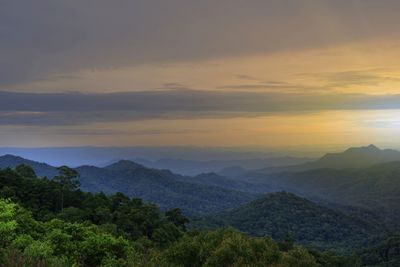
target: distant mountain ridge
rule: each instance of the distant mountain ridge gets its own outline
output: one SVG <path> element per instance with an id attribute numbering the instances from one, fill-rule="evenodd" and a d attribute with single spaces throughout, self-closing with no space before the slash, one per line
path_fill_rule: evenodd
<path id="1" fill-rule="evenodd" d="M 80 178 L 83 190 L 93 192 L 103 191 L 109 193 L 120 191 L 132 197 L 136 196 L 157 204 L 162 208 L 175 207 L 180 207 L 188 214 L 194 212 L 201 214 L 213 212 L 219 212 L 227 208 L 232 208 L 252 200 L 260 193 L 268 193 L 282 190 L 292 192 L 311 199 L 325 201 L 346 206 L 352 206 L 365 209 L 385 218 L 391 223 L 400 220 L 400 170 L 400 152 L 395 150 L 387 149 L 382 150 L 373 145 L 357 148 L 350 148 L 343 152 L 327 154 L 316 161 L 300 165 L 249 172 L 240 177 L 227 177 L 212 173 L 205 173 L 194 177 L 175 174 L 168 170 L 153 169 L 128 160 L 121 160 L 102 168 L 91 166 L 83 166 L 76 168 L 81 174 Z M 13 167 L 19 164 L 26 164 L 32 166 L 36 173 L 40 176 L 54 177 L 57 173 L 57 169 L 47 164 L 33 161 L 10 155 L 0 156 L 0 168 Z"/>
<path id="2" fill-rule="evenodd" d="M 175 174 L 170 171 L 147 168 L 140 164 L 126 160 L 121 160 L 103 168 L 92 166 L 82 166 L 75 168 L 80 174 L 79 180 L 83 191 L 112 193 L 121 192 L 131 197 L 136 197 L 141 198 L 148 202 L 154 202 L 162 208 L 168 208 L 179 207 L 187 214 L 202 214 L 220 211 L 249 201 L 257 197 L 253 194 L 239 191 L 215 185 L 210 182 L 195 182 L 193 177 L 187 177 Z M 11 155 L 0 156 L 0 168 L 14 167 L 20 164 L 25 164 L 30 166 L 34 169 L 38 176 L 46 176 L 51 178 L 58 174 L 57 168 L 44 163 L 40 163 Z"/>
<path id="3" fill-rule="evenodd" d="M 239 191 L 253 193 L 263 193 L 272 192 L 274 189 L 266 185 L 253 184 L 245 181 L 236 180 L 225 177 L 215 173 L 205 173 L 192 177 L 184 177 L 183 181 L 188 181 L 199 184 L 216 186 L 230 190 L 234 190 Z"/>
<path id="4" fill-rule="evenodd" d="M 34 161 L 26 159 L 21 157 L 8 154 L 5 155 L 1 156 L 0 157 L 0 167 L 1 169 L 8 168 L 15 168 L 17 165 L 24 164 L 31 166 L 35 171 L 38 176 L 45 176 L 49 178 L 53 178 L 54 176 L 58 174 L 58 172 L 56 168 L 48 164 Z"/>
<path id="5" fill-rule="evenodd" d="M 391 226 L 400 228 L 400 161 L 377 164 L 366 168 L 354 169 L 334 169 L 322 168 L 297 172 L 284 172 L 268 174 L 263 174 L 259 173 L 248 177 L 249 182 L 263 184 L 270 186 L 276 191 L 283 190 L 295 193 L 312 199 L 324 201 L 325 200 L 335 203 L 367 209 L 380 216 Z"/>
<path id="6" fill-rule="evenodd" d="M 176 173 L 193 176 L 203 173 L 209 173 L 214 172 L 216 173 L 223 172 L 232 167 L 238 167 L 244 170 L 252 170 L 264 167 L 281 166 L 286 166 L 304 163 L 312 160 L 311 158 L 283 156 L 285 157 L 256 158 L 248 159 L 220 160 L 190 160 L 175 158 L 167 158 L 156 160 L 148 160 L 141 158 L 134 159 L 132 160 L 148 167 L 159 169 L 168 169 Z"/>
<path id="7" fill-rule="evenodd" d="M 254 171 L 261 173 L 269 173 L 289 171 L 292 172 L 304 171 L 308 170 L 324 168 L 335 169 L 353 169 L 370 167 L 376 164 L 388 162 L 400 161 L 400 151 L 389 149 L 381 149 L 372 144 L 371 145 L 360 147 L 353 147 L 341 152 L 324 154 L 324 156 L 317 160 L 297 165 L 278 167 L 269 167 Z"/>
<path id="8" fill-rule="evenodd" d="M 145 168 L 144 166 L 135 162 L 127 160 L 120 160 L 104 167 L 104 169 L 112 170 L 116 171 L 129 170 L 136 170 L 141 168 Z"/>
<path id="9" fill-rule="evenodd" d="M 313 163 L 304 164 L 311 167 L 340 169 L 341 168 L 362 168 L 374 165 L 380 163 L 395 161 L 400 161 L 400 151 L 389 149 L 380 149 L 372 144 L 364 147 L 356 147 L 350 148 L 343 152 L 335 153 L 329 153 Z"/>

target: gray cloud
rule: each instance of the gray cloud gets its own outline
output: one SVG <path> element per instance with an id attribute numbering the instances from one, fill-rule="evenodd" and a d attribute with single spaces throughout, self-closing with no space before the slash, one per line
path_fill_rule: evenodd
<path id="1" fill-rule="evenodd" d="M 259 81 L 261 80 L 253 76 L 245 74 L 238 74 L 233 77 L 236 77 L 238 79 L 242 80 L 253 81 Z"/>
<path id="2" fill-rule="evenodd" d="M 296 91 L 302 90 L 303 92 L 312 91 L 325 91 L 330 88 L 324 87 L 310 86 L 298 84 L 284 82 L 274 81 L 267 81 L 265 82 L 250 83 L 244 84 L 239 84 L 225 85 L 217 87 L 217 88 L 222 89 L 229 89 L 250 90 L 259 89 L 275 91 L 283 90 L 286 92 L 290 92 L 291 90 Z"/>
<path id="3" fill-rule="evenodd" d="M 384 76 L 373 73 L 366 71 L 346 71 L 344 72 L 325 73 L 319 74 L 308 74 L 311 76 L 317 77 L 322 80 L 327 82 L 326 87 L 330 88 L 345 87 L 353 85 L 378 85 L 383 82 L 391 81 L 400 82 L 400 79 L 393 77 Z"/>
<path id="4" fill-rule="evenodd" d="M 398 38 L 398 32 L 400 2 L 392 0 L 377 1 L 373 0 L 323 0 L 319 1 L 307 0 L 297 1 L 275 0 L 270 1 L 212 0 L 195 1 L 181 0 L 118 0 L 114 1 L 102 0 L 73 1 L 67 0 L 54 1 L 50 0 L 26 1 L 14 0 L 0 2 L 0 86 L 42 79 L 51 76 L 81 69 L 104 69 L 135 65 L 145 63 L 182 61 L 257 53 L 308 48 L 383 36 Z"/>
<path id="5" fill-rule="evenodd" d="M 330 93 L 320 94 L 294 93 L 248 92 L 243 91 L 227 92 L 184 90 L 161 90 L 157 91 L 150 91 L 119 93 L 89 94 L 73 93 L 26 93 L 0 92 L 0 125 L 56 125 L 85 124 L 96 122 L 131 121 L 135 120 L 158 119 L 216 118 L 221 117 L 260 116 L 262 115 L 313 112 L 328 110 L 361 110 L 400 109 L 400 95 L 387 95 L 377 96 L 358 94 L 340 94 Z"/>

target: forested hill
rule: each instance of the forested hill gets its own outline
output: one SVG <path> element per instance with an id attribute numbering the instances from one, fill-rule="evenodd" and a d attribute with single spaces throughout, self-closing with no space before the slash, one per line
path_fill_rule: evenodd
<path id="1" fill-rule="evenodd" d="M 188 221 L 177 208 L 162 212 L 154 204 L 147 204 L 137 198 L 131 199 L 121 193 L 110 195 L 83 192 L 78 189 L 77 172 L 64 166 L 57 169 L 59 172 L 54 179 L 39 178 L 28 165 L 19 165 L 14 170 L 9 168 L 0 171 L 0 266 L 88 266 L 158 267 L 177 266 L 278 266 L 282 267 L 303 266 L 311 267 L 326 266 L 336 267 L 359 266 L 398 266 L 399 261 L 398 244 L 393 242 L 394 237 L 363 251 L 357 256 L 341 256 L 335 253 L 301 247 L 294 244 L 291 238 L 305 239 L 305 243 L 322 247 L 330 247 L 341 244 L 349 252 L 357 252 L 356 248 L 361 242 L 368 243 L 366 239 L 373 237 L 376 232 L 373 226 L 315 205 L 308 201 L 286 193 L 273 194 L 227 213 L 220 215 L 237 227 L 249 228 L 251 233 L 287 237 L 277 243 L 267 236 L 255 238 L 247 236 L 233 229 L 225 228 L 213 231 L 187 230 L 186 225 Z M 266 226 L 273 228 L 273 232 L 265 232 Z M 359 233 L 365 235 L 361 239 Z M 346 242 L 354 242 L 352 246 Z M 381 233 L 385 228 L 379 228 Z"/>
<path id="2" fill-rule="evenodd" d="M 81 188 L 86 191 L 95 192 L 102 191 L 106 193 L 110 193 L 121 192 L 131 197 L 138 197 L 150 202 L 155 203 L 162 208 L 166 208 L 180 207 L 185 213 L 190 215 L 217 212 L 236 206 L 254 199 L 256 196 L 252 194 L 238 191 L 230 190 L 217 186 L 197 183 L 168 171 L 152 169 L 147 168 L 129 161 L 121 161 L 105 168 L 101 168 L 90 166 L 84 166 L 76 169 L 80 174 Z"/>
<path id="3" fill-rule="evenodd" d="M 57 169 L 54 167 L 45 163 L 38 162 L 27 159 L 21 157 L 8 154 L 6 155 L 0 156 L 0 169 L 4 169 L 10 167 L 10 168 L 14 168 L 20 164 L 24 164 L 32 167 L 36 174 L 43 177 L 46 176 L 50 178 L 51 178 L 57 175 L 58 173 Z"/>
<path id="4" fill-rule="evenodd" d="M 82 166 L 74 169 L 80 173 L 79 179 L 82 190 L 90 192 L 103 192 L 110 194 L 118 192 L 122 192 L 128 196 L 142 198 L 143 200 L 157 204 L 163 209 L 180 207 L 186 215 L 199 215 L 208 213 L 217 212 L 245 203 L 256 198 L 254 194 L 238 191 L 231 187 L 218 186 L 211 181 L 196 182 L 196 178 L 183 176 L 175 174 L 167 170 L 160 170 L 148 168 L 134 162 L 125 160 L 122 160 L 103 168 L 91 166 Z M 46 176 L 51 178 L 57 175 L 57 168 L 49 165 L 28 160 L 18 157 L 10 155 L 0 157 L 0 167 L 14 167 L 20 164 L 30 165 L 39 176 Z M 230 185 L 238 182 L 233 182 L 225 181 Z"/>
<path id="5" fill-rule="evenodd" d="M 193 225 L 197 227 L 215 228 L 229 225 L 253 236 L 271 236 L 275 239 L 282 240 L 286 238 L 291 238 L 296 242 L 301 244 L 323 248 L 327 248 L 340 250 L 344 252 L 367 246 L 369 243 L 385 236 L 385 228 L 381 225 L 377 225 L 362 220 L 356 217 L 349 216 L 337 211 L 332 210 L 290 193 L 282 192 L 267 194 L 266 196 L 234 209 L 218 215 L 210 216 L 198 221 L 193 222 Z"/>
<path id="6" fill-rule="evenodd" d="M 10 169 L 0 170 L 0 266 L 39 266 L 46 267 L 69 266 L 95 267 L 99 266 L 144 267 L 195 266 L 215 267 L 220 266 L 278 266 L 282 267 L 303 266 L 311 267 L 328 266 L 360 266 L 359 257 L 345 257 L 326 252 L 305 249 L 287 241 L 278 243 L 269 238 L 255 238 L 249 237 L 233 229 L 221 229 L 210 232 L 196 230 L 188 232 L 185 226 L 188 221 L 181 213 L 179 209 L 172 209 L 162 214 L 155 205 L 143 203 L 140 199 L 131 199 L 120 193 L 109 196 L 101 193 L 95 194 L 80 191 L 76 182 L 77 172 L 66 167 L 59 168 L 59 174 L 52 180 L 37 177 L 28 165 L 20 165 L 14 170 Z"/>
<path id="7" fill-rule="evenodd" d="M 384 163 L 361 169 L 345 169 L 341 170 L 327 169 L 319 169 L 293 173 L 289 172 L 276 174 L 254 176 L 248 178 L 255 182 L 264 183 L 275 188 L 277 190 L 283 190 L 297 193 L 309 198 L 336 203 L 344 205 L 358 207 L 371 211 L 379 216 L 386 221 L 389 226 L 399 229 L 400 213 L 400 162 L 392 162 L 390 163 Z"/>

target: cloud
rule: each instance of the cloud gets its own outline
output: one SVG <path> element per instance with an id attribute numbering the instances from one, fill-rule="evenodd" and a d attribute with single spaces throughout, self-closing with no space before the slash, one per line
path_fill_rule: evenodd
<path id="1" fill-rule="evenodd" d="M 238 74 L 233 77 L 236 77 L 238 79 L 243 80 L 258 81 L 259 81 L 261 80 L 257 78 L 249 75 L 243 74 Z"/>
<path id="2" fill-rule="evenodd" d="M 285 92 L 295 91 L 296 92 L 300 91 L 300 90 L 304 92 L 311 91 L 323 91 L 327 90 L 327 87 L 322 87 L 306 85 L 291 83 L 276 81 L 268 81 L 264 82 L 253 83 L 241 84 L 234 84 L 219 86 L 216 88 L 221 89 L 230 89 L 249 90 L 253 90 L 260 89 L 274 91 L 279 91 L 281 90 Z"/>
<path id="3" fill-rule="evenodd" d="M 97 122 L 107 122 L 158 119 L 181 119 L 257 116 L 287 114 L 294 114 L 306 112 L 317 112 L 329 110 L 367 110 L 400 109 L 400 95 L 378 95 L 319 93 L 286 93 L 235 91 L 231 92 L 184 90 L 157 90 L 151 91 L 92 94 L 72 93 L 26 93 L 0 92 L 0 125 L 82 125 Z"/>
<path id="4" fill-rule="evenodd" d="M 400 82 L 400 79 L 392 77 L 386 75 L 382 75 L 368 71 L 360 71 L 354 70 L 356 71 L 349 71 L 326 73 L 322 73 L 304 74 L 307 76 L 317 77 L 318 79 L 323 81 L 327 83 L 325 88 L 335 88 L 346 87 L 354 85 L 367 85 L 369 86 L 378 85 L 384 82 L 389 82 L 387 81 L 396 82 Z"/>
<path id="5" fill-rule="evenodd" d="M 249 90 L 258 90 L 258 89 L 280 92 L 278 91 L 285 92 L 298 92 L 301 90 L 302 92 L 319 91 L 324 91 L 329 89 L 325 87 L 323 88 L 318 86 L 306 85 L 277 80 L 266 80 L 249 75 L 245 74 L 237 74 L 233 76 L 239 80 L 246 81 L 246 83 L 232 84 L 223 85 L 216 88 L 219 89 L 224 89 Z"/>
<path id="6" fill-rule="evenodd" d="M 185 0 L 138 0 L 126 1 L 90 0 L 84 1 L 54 0 L 16 1 L 2 1 L 0 5 L 0 85 L 5 88 L 9 85 L 37 80 L 73 71 L 96 69 L 110 69 L 162 62 L 192 61 L 250 54 L 297 50 L 383 37 L 398 38 L 399 10 L 400 2 L 392 0 L 382 1 L 366 0 L 362 1 L 328 0 L 315 1 L 311 0 L 294 1 L 220 0 L 189 1 Z"/>

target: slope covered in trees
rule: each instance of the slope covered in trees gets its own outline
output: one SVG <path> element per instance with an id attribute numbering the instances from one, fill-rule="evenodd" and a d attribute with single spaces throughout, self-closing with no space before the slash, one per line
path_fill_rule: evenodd
<path id="1" fill-rule="evenodd" d="M 355 217 L 351 217 L 342 213 L 324 207 L 290 193 L 283 192 L 273 193 L 227 212 L 213 216 L 208 217 L 192 224 L 198 227 L 208 227 L 214 228 L 229 225 L 253 236 L 272 236 L 274 239 L 283 240 L 288 237 L 298 243 L 314 247 L 335 249 L 344 252 L 367 246 L 369 242 L 373 241 L 385 233 L 383 225 L 375 225 Z"/>
<path id="2" fill-rule="evenodd" d="M 187 220 L 178 208 L 162 211 L 154 204 L 148 204 L 137 198 L 132 199 L 121 193 L 110 194 L 82 192 L 78 187 L 75 171 L 65 166 L 55 169 L 57 179 L 37 178 L 33 169 L 26 165 L 19 165 L 14 169 L 8 168 L 0 171 L 0 226 L 1 237 L 0 260 L 4 266 L 71 266 L 76 263 L 85 266 L 197 266 L 232 266 L 357 266 L 364 264 L 380 266 L 395 266 L 399 264 L 397 255 L 398 247 L 395 237 L 389 238 L 387 242 L 375 244 L 382 236 L 374 237 L 387 231 L 384 225 L 372 225 L 366 222 L 323 207 L 307 200 L 287 193 L 278 193 L 224 213 L 203 221 L 195 221 L 196 225 L 216 227 L 231 225 L 254 236 L 258 235 L 263 237 L 250 237 L 231 229 L 223 229 L 208 231 L 186 230 Z M 131 162 L 120 162 L 105 169 L 110 173 L 141 173 L 143 180 L 157 172 L 168 175 L 168 171 L 149 170 Z M 364 171 L 372 180 L 379 176 L 386 184 L 389 178 L 395 179 L 398 167 L 394 163 L 380 165 L 364 170 L 352 170 L 352 174 Z M 358 253 L 357 247 L 374 245 L 360 252 L 360 257 L 345 257 L 327 252 L 320 252 L 325 248 L 334 248 L 339 252 Z M 391 183 L 377 188 L 388 190 L 390 186 L 396 193 L 395 180 Z M 293 241 L 298 244 L 320 248 L 312 249 L 294 245 Z M 280 174 L 284 183 L 287 174 Z M 293 177 L 301 181 L 297 175 L 292 173 Z M 278 242 L 271 240 L 269 236 L 276 238 Z M 315 183 L 324 182 L 315 178 Z M 98 167 L 100 174 L 105 170 Z M 307 181 L 310 175 L 302 177 Z M 335 171 L 347 173 L 351 170 L 342 171 Z M 297 183 L 298 190 L 303 188 Z M 342 178 L 349 180 L 352 176 Z M 337 178 L 337 183 L 343 181 Z M 389 262 L 393 265 L 383 265 Z M 207 181 L 208 177 L 201 177 Z"/>
<path id="3" fill-rule="evenodd" d="M 361 258 L 364 263 L 370 266 L 379 266 L 392 267 L 396 267 L 400 265 L 400 235 L 392 236 L 376 245 L 365 249 L 360 253 Z"/>
<path id="4" fill-rule="evenodd" d="M 218 186 L 212 181 L 196 182 L 197 178 L 178 175 L 166 170 L 150 169 L 131 161 L 122 160 L 103 168 L 91 166 L 82 166 L 74 169 L 79 173 L 79 180 L 82 190 L 95 193 L 100 192 L 111 194 L 118 192 L 122 192 L 129 197 L 138 197 L 149 202 L 155 203 L 163 209 L 167 209 L 175 207 L 180 207 L 186 215 L 199 215 L 208 213 L 217 212 L 245 203 L 256 198 L 254 194 L 239 191 L 232 187 L 227 186 L 225 187 Z M 39 176 L 46 176 L 51 179 L 58 174 L 57 168 L 49 165 L 28 160 L 18 157 L 10 155 L 0 157 L 0 166 L 7 167 L 15 167 L 20 164 L 30 165 Z"/>
<path id="5" fill-rule="evenodd" d="M 38 176 L 42 176 L 53 177 L 58 174 L 56 167 L 54 167 L 45 163 L 38 162 L 26 159 L 21 157 L 8 154 L 6 155 L 0 156 L 0 169 L 10 168 L 14 168 L 17 166 L 22 164 L 27 165 L 32 167 L 35 172 Z"/>
<path id="6" fill-rule="evenodd" d="M 163 209 L 176 207 L 180 207 L 184 213 L 189 215 L 198 214 L 203 214 L 222 211 L 222 210 L 236 206 L 254 199 L 256 196 L 252 194 L 234 190 L 227 189 L 210 184 L 202 184 L 193 182 L 191 177 L 184 177 L 165 170 L 150 169 L 130 161 L 120 161 L 104 168 L 100 168 L 91 166 L 84 166 L 76 169 L 80 174 L 81 189 L 86 191 L 93 192 L 101 192 L 110 193 L 121 192 L 130 197 L 139 197 L 146 201 L 155 203 Z"/>
<path id="7" fill-rule="evenodd" d="M 120 193 L 110 196 L 99 194 L 85 193 L 74 187 L 62 187 L 66 183 L 73 182 L 74 175 L 64 171 L 66 167 L 59 170 L 64 179 L 52 180 L 37 178 L 30 167 L 23 165 L 13 169 L 0 170 L 0 266 L 127 266 L 160 267 L 175 266 L 297 266 L 358 266 L 358 258 L 349 258 L 316 251 L 311 251 L 288 242 L 278 243 L 269 238 L 252 238 L 232 229 L 222 229 L 215 231 L 187 231 L 185 225 L 188 221 L 176 208 L 162 214 L 155 205 L 144 204 L 140 199 L 130 199 Z M 60 207 L 62 192 L 64 196 L 64 208 Z"/>
<path id="8" fill-rule="evenodd" d="M 103 193 L 97 193 L 95 194 L 83 192 L 76 187 L 65 186 L 68 182 L 60 182 L 55 179 L 49 180 L 45 178 L 29 177 L 20 175 L 30 169 L 27 165 L 17 167 L 15 171 L 11 169 L 0 170 L 0 197 L 9 199 L 14 202 L 29 210 L 35 219 L 43 220 L 60 219 L 72 222 L 81 222 L 89 221 L 92 223 L 105 226 L 132 239 L 137 239 L 144 236 L 152 238 L 160 228 L 166 229 L 170 227 L 172 233 L 179 233 L 178 229 L 171 228 L 172 225 L 168 223 L 168 216 L 163 217 L 158 208 L 152 204 L 146 204 L 140 199 L 135 198 L 131 199 L 121 193 L 108 196 Z M 178 221 L 182 215 L 174 210 L 170 210 L 165 213 L 173 216 L 169 219 Z M 65 181 L 69 177 L 64 177 Z"/>
<path id="9" fill-rule="evenodd" d="M 314 199 L 336 203 L 344 205 L 357 207 L 371 211 L 381 217 L 388 225 L 395 229 L 399 228 L 400 214 L 400 162 L 392 162 L 390 163 L 384 163 L 361 169 L 344 169 L 340 170 L 328 169 L 320 169 L 293 173 L 287 172 L 275 174 L 264 175 L 260 175 L 249 177 L 253 182 L 266 184 L 278 190 L 283 190 L 293 192 Z"/>
<path id="10" fill-rule="evenodd" d="M 250 238 L 232 229 L 223 229 L 212 232 L 200 232 L 186 233 L 180 238 L 167 246 L 161 246 L 146 237 L 135 241 L 114 233 L 105 227 L 100 227 L 93 224 L 83 223 L 72 223 L 57 219 L 44 222 L 33 219 L 29 212 L 9 201 L 0 199 L 0 263 L 4 266 L 101 266 L 127 266 L 157 267 L 180 266 L 208 266 L 212 267 L 223 266 L 274 266 L 289 267 L 293 266 L 316 267 L 328 262 L 332 266 L 358 266 L 357 260 L 334 256 L 327 254 L 309 251 L 303 248 L 293 245 L 289 247 L 281 245 L 268 238 Z"/>
<path id="11" fill-rule="evenodd" d="M 225 177 L 215 173 L 203 173 L 193 177 L 182 177 L 182 181 L 189 181 L 198 184 L 215 186 L 223 188 L 229 190 L 239 191 L 257 194 L 261 194 L 263 193 L 270 192 L 274 189 L 266 185 L 255 184 L 244 181 L 237 180 Z"/>

